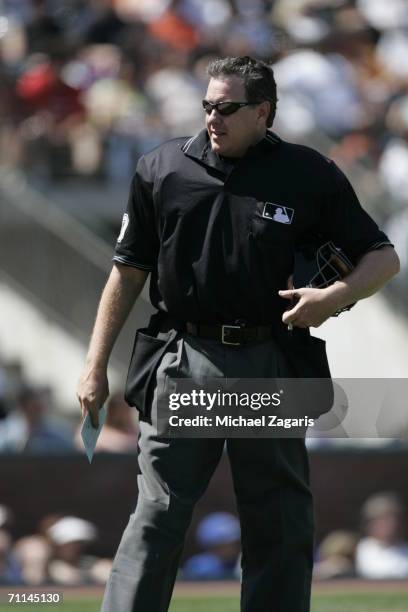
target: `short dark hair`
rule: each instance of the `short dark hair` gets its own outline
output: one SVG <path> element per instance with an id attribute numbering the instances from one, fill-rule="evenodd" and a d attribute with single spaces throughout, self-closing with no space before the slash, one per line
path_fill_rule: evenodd
<path id="1" fill-rule="evenodd" d="M 208 64 L 207 73 L 210 78 L 218 79 L 222 79 L 229 76 L 236 76 L 242 79 L 244 83 L 247 100 L 249 102 L 268 101 L 272 104 L 266 123 L 267 127 L 271 127 L 275 116 L 277 100 L 276 84 L 272 68 L 270 65 L 263 61 L 254 59 L 248 56 L 242 57 L 229 57 L 221 59 L 215 59 Z"/>

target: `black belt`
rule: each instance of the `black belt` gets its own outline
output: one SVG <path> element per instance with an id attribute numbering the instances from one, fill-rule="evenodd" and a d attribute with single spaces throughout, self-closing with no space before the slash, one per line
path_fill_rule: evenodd
<path id="1" fill-rule="evenodd" d="M 239 322 L 232 324 L 198 324 L 187 322 L 186 327 L 187 332 L 198 337 L 215 340 L 225 345 L 235 346 L 239 346 L 253 342 L 268 340 L 272 335 L 273 325 L 257 326 L 247 326 Z"/>

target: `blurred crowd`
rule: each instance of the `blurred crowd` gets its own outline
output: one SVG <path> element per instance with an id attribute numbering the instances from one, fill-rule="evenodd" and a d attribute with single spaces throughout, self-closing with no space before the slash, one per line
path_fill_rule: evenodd
<path id="1" fill-rule="evenodd" d="M 205 66 L 211 57 L 249 54 L 273 63 L 279 90 L 279 110 L 275 128 L 284 135 L 305 140 L 317 128 L 336 142 L 331 153 L 346 166 L 359 162 L 377 170 L 387 192 L 398 205 L 405 206 L 408 196 L 408 66 L 402 59 L 408 52 L 408 6 L 404 0 L 185 0 L 3 0 L 0 24 L 2 159 L 55 179 L 74 175 L 128 181 L 138 156 L 167 137 L 191 134 L 203 126 L 203 114 L 200 102 L 206 86 Z"/>
<path id="2" fill-rule="evenodd" d="M 106 583 L 111 567 L 111 559 L 97 557 L 89 553 L 89 549 L 100 535 L 95 525 L 89 521 L 75 516 L 49 515 L 41 520 L 36 533 L 14 540 L 13 535 L 15 519 L 10 509 L 0 505 L 0 585 L 38 585 L 51 584 L 65 586 Z M 328 534 L 318 545 L 315 555 L 314 578 L 318 580 L 358 578 L 371 579 L 408 580 L 408 540 L 406 507 L 394 492 L 380 492 L 369 497 L 362 505 L 359 524 L 354 531 L 340 529 Z M 217 512 L 206 515 L 198 524 L 195 535 L 197 552 L 185 561 L 179 572 L 179 579 L 192 581 L 211 580 L 239 580 L 241 571 L 240 525 L 236 516 L 226 512 Z"/>
<path id="3" fill-rule="evenodd" d="M 407 518 L 406 509 L 400 498 L 392 492 L 381 492 L 370 497 L 365 501 L 361 509 L 360 522 L 360 529 L 355 531 L 339 530 L 328 534 L 320 544 L 317 550 L 314 574 L 316 579 L 352 578 L 404 580 L 408 579 L 408 561 Z"/>
<path id="4" fill-rule="evenodd" d="M 75 516 L 53 515 L 46 516 L 40 521 L 37 532 L 20 538 L 14 541 L 13 534 L 15 519 L 11 510 L 5 506 L 0 506 L 0 585 L 35 585 L 52 584 L 64 586 L 91 584 L 105 584 L 111 568 L 111 560 L 98 558 L 88 553 L 88 549 L 98 536 L 98 532 L 94 524 L 87 520 Z"/>

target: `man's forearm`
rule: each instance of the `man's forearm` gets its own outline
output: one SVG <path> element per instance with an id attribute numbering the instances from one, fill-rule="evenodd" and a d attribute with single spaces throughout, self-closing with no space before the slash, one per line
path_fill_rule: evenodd
<path id="1" fill-rule="evenodd" d="M 337 308 L 341 308 L 372 295 L 376 292 L 391 278 L 399 272 L 399 259 L 395 251 L 392 247 L 384 247 L 384 248 L 366 253 L 360 260 L 354 270 L 345 278 L 336 282 L 325 290 L 331 297 Z"/>
<path id="2" fill-rule="evenodd" d="M 133 305 L 143 288 L 148 273 L 138 269 L 116 264 L 112 270 L 101 297 L 86 360 L 86 366 L 94 368 L 106 368 L 112 349 Z"/>

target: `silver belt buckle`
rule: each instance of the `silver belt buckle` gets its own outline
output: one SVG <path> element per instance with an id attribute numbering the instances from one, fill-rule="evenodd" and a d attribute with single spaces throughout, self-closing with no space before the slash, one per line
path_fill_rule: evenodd
<path id="1" fill-rule="evenodd" d="M 242 326 L 236 325 L 222 325 L 222 344 L 229 345 L 237 346 L 241 346 L 241 342 L 232 342 L 225 339 L 225 330 L 228 329 L 236 329 L 240 330 Z"/>

